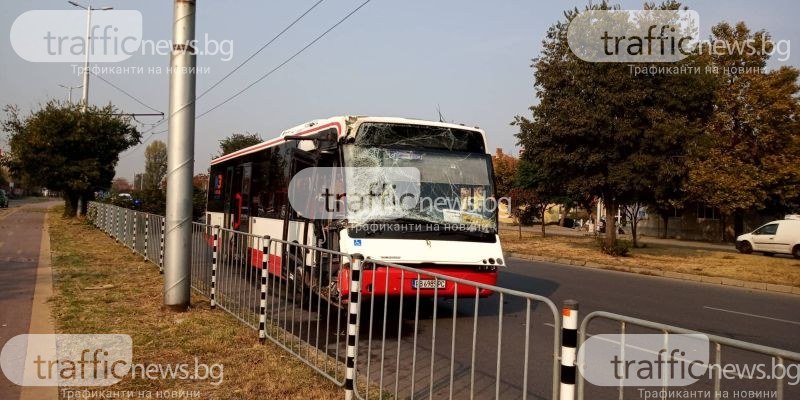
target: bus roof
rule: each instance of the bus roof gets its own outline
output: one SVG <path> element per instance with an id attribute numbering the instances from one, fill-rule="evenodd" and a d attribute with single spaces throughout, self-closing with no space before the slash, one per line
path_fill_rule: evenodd
<path id="1" fill-rule="evenodd" d="M 477 127 L 470 127 L 459 124 L 408 118 L 394 117 L 345 116 L 336 116 L 330 118 L 313 120 L 285 130 L 277 138 L 269 139 L 263 142 L 211 160 L 211 165 L 259 151 L 285 142 L 284 136 L 298 136 L 309 135 L 324 130 L 332 128 L 336 129 L 338 137 L 345 136 L 348 132 L 348 126 L 359 123 L 366 122 L 376 122 L 432 126 L 456 129 L 470 130 L 479 132 L 483 137 L 485 142 L 486 140 L 484 131 Z"/>

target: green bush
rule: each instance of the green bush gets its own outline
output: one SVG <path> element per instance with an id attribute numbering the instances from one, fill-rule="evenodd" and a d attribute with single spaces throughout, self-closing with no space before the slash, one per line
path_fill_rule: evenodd
<path id="1" fill-rule="evenodd" d="M 598 243 L 600 250 L 604 253 L 612 256 L 623 257 L 628 256 L 631 248 L 631 242 L 624 240 L 616 240 L 614 244 L 610 246 L 606 244 L 602 238 L 598 238 Z"/>

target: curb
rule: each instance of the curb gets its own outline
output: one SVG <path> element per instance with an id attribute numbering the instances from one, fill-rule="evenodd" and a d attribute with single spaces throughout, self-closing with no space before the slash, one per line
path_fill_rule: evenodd
<path id="1" fill-rule="evenodd" d="M 42 233 L 38 264 L 36 270 L 36 276 L 28 334 L 55 334 L 54 323 L 51 313 L 51 308 L 48 302 L 53 295 L 53 282 L 51 258 L 49 227 L 48 219 L 49 214 L 45 211 L 42 226 Z M 34 386 L 23 386 L 20 393 L 20 400 L 43 400 L 58 400 L 58 387 Z"/>
<path id="2" fill-rule="evenodd" d="M 549 257 L 510 252 L 505 252 L 503 256 L 531 261 L 545 262 L 594 269 L 599 269 L 633 273 L 643 275 L 658 276 L 673 279 L 725 286 L 729 286 L 778 293 L 800 295 L 800 287 L 759 282 L 747 281 L 729 278 L 698 275 L 628 266 L 606 264 L 589 261 L 582 261 L 563 258 Z"/>

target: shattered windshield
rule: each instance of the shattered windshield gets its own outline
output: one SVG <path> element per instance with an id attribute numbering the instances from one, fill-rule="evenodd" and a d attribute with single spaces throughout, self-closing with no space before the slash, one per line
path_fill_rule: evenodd
<path id="1" fill-rule="evenodd" d="M 425 231 L 444 231 L 496 233 L 496 208 L 494 204 L 490 156 L 480 153 L 457 152 L 435 149 L 417 149 L 355 145 L 350 144 L 343 147 L 345 165 L 355 172 L 345 180 L 349 199 L 352 193 L 369 192 L 370 196 L 381 198 L 380 207 L 351 207 L 347 216 L 351 226 L 376 226 L 381 229 L 377 222 L 389 222 L 409 224 Z M 414 171 L 404 176 L 402 171 Z M 391 175 L 387 173 L 380 171 L 393 171 Z"/>
<path id="2" fill-rule="evenodd" d="M 382 123 L 369 122 L 361 125 L 355 139 L 355 144 L 362 146 L 369 146 L 416 149 L 436 149 L 452 151 L 479 153 L 486 152 L 482 133 L 477 131 L 425 125 Z"/>

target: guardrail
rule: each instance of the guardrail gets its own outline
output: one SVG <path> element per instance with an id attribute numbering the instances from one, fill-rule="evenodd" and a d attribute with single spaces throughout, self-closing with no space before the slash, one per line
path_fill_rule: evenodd
<path id="1" fill-rule="evenodd" d="M 578 348 L 584 344 L 587 338 L 589 325 L 595 320 L 603 319 L 618 323 L 622 349 L 626 348 L 625 336 L 630 333 L 631 327 L 638 327 L 657 331 L 664 335 L 664 343 L 667 343 L 671 334 L 694 334 L 706 336 L 711 345 L 710 354 L 713 354 L 714 366 L 722 366 L 723 348 L 737 349 L 752 355 L 769 357 L 774 360 L 774 365 L 785 366 L 787 360 L 800 362 L 800 353 L 780 349 L 756 344 L 683 328 L 612 313 L 600 311 L 596 311 L 587 315 L 580 324 Z M 800 398 L 800 392 L 794 393 L 789 397 L 785 397 L 785 376 L 774 379 L 775 385 L 774 397 L 770 393 L 768 396 L 781 400 L 785 398 L 795 399 Z M 721 382 L 722 373 L 721 368 L 715 368 L 712 381 L 714 399 L 729 397 L 723 394 Z M 586 386 L 583 376 L 579 374 L 577 384 L 578 400 L 583 400 Z M 620 385 L 616 390 L 618 399 L 624 399 L 626 387 Z M 668 386 L 663 385 L 658 392 L 666 395 L 660 398 L 668 398 Z M 767 390 L 763 389 L 755 390 L 749 389 L 754 392 Z"/>
<path id="2" fill-rule="evenodd" d="M 357 398 L 367 399 L 378 397 L 365 389 L 376 387 L 392 398 L 559 398 L 560 313 L 557 307 L 545 297 L 476 282 L 406 266 L 366 258 L 361 276 L 361 312 L 359 316 L 360 328 L 356 342 L 356 384 Z M 535 347 L 533 338 L 536 333 L 551 337 L 551 346 Z M 389 297 L 390 290 L 401 292 L 399 297 Z M 424 288 L 413 282 L 433 282 Z"/>

